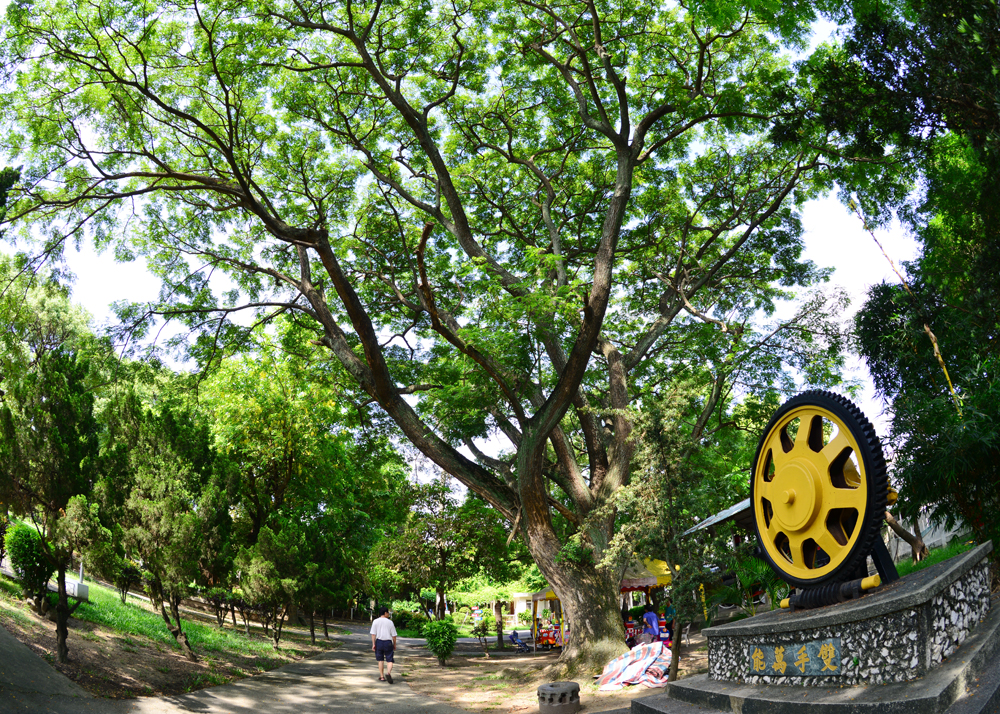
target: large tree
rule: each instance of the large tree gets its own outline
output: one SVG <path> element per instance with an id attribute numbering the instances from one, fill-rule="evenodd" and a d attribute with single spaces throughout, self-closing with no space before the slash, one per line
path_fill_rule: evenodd
<path id="1" fill-rule="evenodd" d="M 108 520 L 121 526 L 124 550 L 142 565 L 145 589 L 186 657 L 196 660 L 182 626 L 180 602 L 190 594 L 192 584 L 204 584 L 205 561 L 215 555 L 228 534 L 231 521 L 229 510 L 231 502 L 224 463 L 211 446 L 208 425 L 187 396 L 168 387 L 158 394 L 155 406 L 149 407 L 125 384 L 104 410 L 106 432 L 103 455 L 107 471 L 95 490 Z"/>
<path id="2" fill-rule="evenodd" d="M 2 49 L 11 92 L 4 93 L 5 148 L 24 162 L 26 181 L 9 216 L 51 237 L 48 246 L 90 230 L 98 247 L 112 245 L 120 258 L 143 254 L 165 283 L 160 304 L 122 309 L 129 323 L 157 314 L 182 318 L 201 334 L 192 351 L 202 359 L 244 331 L 228 319 L 241 308 L 256 311 L 258 322 L 289 310 L 352 379 L 365 402 L 376 405 L 420 452 L 494 506 L 521 531 L 534 558 L 558 593 L 576 634 L 563 656 L 617 653 L 624 638 L 616 606 L 618 567 L 597 568 L 615 524 L 613 496 L 631 477 L 633 410 L 649 387 L 686 373 L 689 345 L 707 332 L 722 339 L 705 357 L 721 367 L 742 338 L 727 318 L 771 309 L 780 291 L 813 282 L 817 274 L 800 260 L 800 227 L 794 210 L 841 160 L 825 148 L 834 135 L 814 123 L 794 126 L 788 119 L 810 103 L 808 84 L 797 84 L 787 49 L 801 47 L 815 14 L 814 4 L 764 1 L 684 4 L 507 1 L 502 3 L 272 1 L 254 4 L 185 0 L 157 4 L 93 1 L 70 7 L 55 1 L 10 4 Z M 491 458 L 479 448 L 490 434 L 506 440 L 505 458 Z M 216 297 L 210 276 L 223 271 L 238 289 Z M 779 116 L 785 131 L 770 136 Z"/>
<path id="3" fill-rule="evenodd" d="M 823 90 L 834 98 L 821 113 L 828 123 L 841 123 L 866 139 L 875 155 L 891 144 L 908 148 L 910 165 L 920 174 L 919 187 L 906 201 L 883 202 L 881 210 L 896 209 L 923 247 L 918 258 L 903 267 L 902 281 L 874 285 L 856 321 L 859 344 L 877 388 L 891 409 L 891 442 L 896 445 L 892 474 L 900 488 L 900 513 L 914 520 L 923 508 L 946 521 L 962 520 L 980 540 L 1000 538 L 1000 430 L 997 425 L 1000 414 L 1000 281 L 996 275 L 1000 257 L 1000 143 L 1000 6 L 993 0 L 944 0 L 935 3 L 905 2 L 895 6 L 857 7 L 855 24 L 840 56 L 830 58 L 816 69 Z"/>
<path id="4" fill-rule="evenodd" d="M 65 580 L 76 542 L 67 536 L 65 521 L 71 498 L 89 494 L 96 474 L 98 424 L 93 412 L 94 397 L 90 382 L 90 360 L 83 351 L 68 345 L 60 345 L 33 360 L 29 369 L 14 378 L 7 377 L 1 381 L 4 394 L 0 407 L 0 498 L 36 527 L 44 552 L 57 574 L 58 600 L 56 607 L 57 657 L 62 664 L 68 661 L 68 620 L 78 605 L 69 606 Z"/>

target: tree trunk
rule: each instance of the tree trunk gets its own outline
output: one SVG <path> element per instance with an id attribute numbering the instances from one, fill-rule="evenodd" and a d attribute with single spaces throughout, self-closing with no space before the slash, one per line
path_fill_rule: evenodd
<path id="1" fill-rule="evenodd" d="M 594 565 L 608 543 L 613 525 L 613 516 L 591 524 L 586 532 L 591 548 L 584 550 L 580 558 L 571 560 L 562 553 L 562 542 L 553 527 L 549 502 L 541 469 L 547 440 L 525 430 L 517 456 L 517 473 L 521 488 L 523 514 L 522 531 L 533 559 L 560 600 L 564 615 L 562 624 L 564 637 L 568 627 L 570 634 L 559 661 L 567 669 L 559 675 L 566 675 L 599 673 L 610 660 L 626 652 L 624 625 L 619 615 L 620 575 L 614 568 L 600 570 Z M 615 469 L 627 468 L 629 449 L 624 446 L 616 450 Z"/>
<path id="2" fill-rule="evenodd" d="M 675 619 L 673 622 L 674 627 L 672 631 L 671 652 L 671 660 L 669 672 L 668 681 L 676 681 L 678 676 L 680 655 L 680 643 L 681 637 L 676 627 L 677 622 Z"/>
<path id="3" fill-rule="evenodd" d="M 327 619 L 327 610 L 323 610 L 322 622 L 324 634 L 325 639 L 329 639 L 329 635 Z"/>
<path id="4" fill-rule="evenodd" d="M 502 603 L 497 601 L 494 605 L 494 613 L 497 638 L 497 650 L 504 650 L 504 631 L 503 620 Z"/>
<path id="5" fill-rule="evenodd" d="M 240 615 L 242 620 L 244 624 L 245 635 L 249 638 L 251 634 L 249 626 L 249 611 L 245 608 L 240 608 Z"/>
<path id="6" fill-rule="evenodd" d="M 554 562 L 557 550 L 551 551 L 531 548 L 534 558 L 560 600 L 563 611 L 562 625 L 564 637 L 568 627 L 570 633 L 559 661 L 567 667 L 566 675 L 597 673 L 612 659 L 626 652 L 624 625 L 618 613 L 619 580 L 587 563 Z"/>
<path id="7" fill-rule="evenodd" d="M 260 616 L 264 638 L 270 637 L 270 627 L 273 616 L 273 609 L 264 607 L 260 611 Z"/>
<path id="8" fill-rule="evenodd" d="M 445 614 L 445 594 L 442 586 L 438 586 L 436 590 L 435 617 L 438 620 L 442 620 Z"/>
<path id="9" fill-rule="evenodd" d="M 68 622 L 71 612 L 68 603 L 68 598 L 66 590 L 66 566 L 61 562 L 57 568 L 58 598 L 56 610 L 57 656 L 57 661 L 64 664 L 69 662 L 67 641 L 68 637 Z"/>
<path id="10" fill-rule="evenodd" d="M 909 544 L 911 548 L 913 562 L 919 562 L 928 556 L 928 550 L 921 537 L 919 527 L 915 523 L 916 529 L 916 534 L 909 533 L 893 516 L 889 511 L 885 511 L 885 519 L 890 528 L 901 538 Z"/>
<path id="11" fill-rule="evenodd" d="M 289 608 L 288 603 L 283 607 L 276 608 L 275 619 L 272 630 L 273 640 L 273 649 L 278 650 L 283 627 L 284 620 Z"/>
<path id="12" fill-rule="evenodd" d="M 169 631 L 181 647 L 183 653 L 188 660 L 195 662 L 199 660 L 191 648 L 188 640 L 182 629 L 179 608 L 180 597 L 173 594 L 166 594 L 165 598 L 162 594 L 159 600 L 161 614 Z M 169 615 L 163 600 L 169 601 L 170 611 Z M 173 623 L 171 620 L 171 614 L 173 617 Z"/>
<path id="13" fill-rule="evenodd" d="M 232 623 L 234 630 L 237 626 L 236 613 L 235 611 L 236 609 L 234 604 L 231 602 L 229 607 Z"/>
<path id="14" fill-rule="evenodd" d="M 309 614 L 309 622 L 311 642 L 312 646 L 316 644 L 315 627 L 315 610 L 311 610 Z"/>

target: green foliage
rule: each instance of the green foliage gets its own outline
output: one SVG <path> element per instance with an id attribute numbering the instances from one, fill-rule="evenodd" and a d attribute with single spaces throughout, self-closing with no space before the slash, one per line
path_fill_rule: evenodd
<path id="1" fill-rule="evenodd" d="M 37 355 L 31 367 L 14 377 L 2 375 L 6 396 L 0 410 L 0 497 L 17 512 L 37 519 L 41 527 L 41 534 L 51 548 L 59 545 L 57 533 L 58 523 L 72 496 L 88 493 L 93 479 L 98 451 L 98 424 L 93 412 L 94 395 L 90 388 L 91 366 L 89 355 L 70 344 L 61 343 L 53 347 L 36 343 L 24 345 Z M 56 564 L 68 556 L 48 553 Z"/>
<path id="2" fill-rule="evenodd" d="M 623 523 L 615 542 L 627 559 L 634 552 L 664 560 L 673 567 L 670 594 L 679 624 L 704 621 L 706 609 L 698 596 L 701 585 L 713 582 L 719 577 L 711 572 L 712 564 L 721 565 L 731 546 L 726 542 L 728 533 L 722 528 L 714 539 L 708 532 L 699 532 L 698 537 L 681 537 L 684 532 L 701 520 L 746 497 L 749 483 L 748 472 L 758 435 L 777 405 L 778 395 L 772 392 L 746 398 L 741 404 L 728 404 L 720 397 L 713 403 L 713 393 L 705 393 L 693 382 L 646 404 L 642 420 L 642 446 L 637 456 L 643 478 L 621 493 L 620 507 L 631 512 L 631 520 Z"/>
<path id="3" fill-rule="evenodd" d="M 449 620 L 430 621 L 422 627 L 421 631 L 427 642 L 427 647 L 438 659 L 440 664 L 444 666 L 445 660 L 452 654 L 458 635 L 457 627 Z"/>
<path id="4" fill-rule="evenodd" d="M 422 623 L 417 616 L 423 615 L 423 621 L 427 620 L 426 616 L 422 614 L 422 606 L 415 601 L 393 600 L 390 606 L 390 610 L 392 614 L 392 619 L 397 629 L 418 629 Z"/>
<path id="5" fill-rule="evenodd" d="M 969 550 L 977 544 L 973 541 L 952 540 L 947 546 L 931 550 L 926 558 L 916 563 L 909 558 L 897 564 L 897 573 L 902 577 L 961 554 Z"/>
<path id="6" fill-rule="evenodd" d="M 410 617 L 410 627 L 417 630 L 419 633 L 423 633 L 423 628 L 427 623 L 431 621 L 429 617 L 422 612 L 415 612 Z"/>
<path id="7" fill-rule="evenodd" d="M 34 597 L 43 596 L 47 591 L 47 585 L 55 570 L 54 566 L 45 554 L 41 538 L 35 529 L 25 524 L 18 524 L 9 528 L 5 536 L 5 544 L 12 570 L 25 592 Z"/>
<path id="8" fill-rule="evenodd" d="M 464 502 L 459 503 L 447 481 L 442 479 L 426 485 L 414 486 L 412 494 L 412 508 L 403 530 L 381 544 L 376 556 L 400 573 L 410 585 L 434 588 L 435 594 L 448 592 L 455 602 L 476 605 L 509 597 L 509 586 L 497 582 L 521 569 L 512 559 L 513 552 L 507 545 L 502 515 L 473 494 L 468 494 Z"/>
<path id="9" fill-rule="evenodd" d="M 937 3 L 902 2 L 900 10 L 859 14 L 840 66 L 850 64 L 868 96 L 866 103 L 898 118 L 885 134 L 910 147 L 910 166 L 920 175 L 920 188 L 909 201 L 888 202 L 880 210 L 896 209 L 923 246 L 919 258 L 904 266 L 907 285 L 883 283 L 872 287 L 855 321 L 859 349 L 892 416 L 890 442 L 896 446 L 891 475 L 900 492 L 900 515 L 910 519 L 926 508 L 934 518 L 950 525 L 962 520 L 980 542 L 1000 538 L 1000 365 L 997 336 L 1000 325 L 1000 280 L 995 269 L 1000 260 L 1000 186 L 995 178 L 1000 169 L 1000 6 L 989 0 L 947 0 Z"/>
<path id="10" fill-rule="evenodd" d="M 422 611 L 422 607 L 420 603 L 412 600 L 393 600 L 389 606 L 394 615 L 397 615 L 402 612 L 406 612 L 413 613 Z"/>
<path id="11" fill-rule="evenodd" d="M 216 430 L 242 475 L 233 529 L 246 529 L 250 546 L 265 526 L 275 533 L 286 527 L 271 509 L 311 476 L 323 450 L 344 446 L 339 429 L 316 429 L 311 415 L 342 410 L 362 425 L 390 419 L 421 452 L 497 509 L 483 538 L 517 518 L 553 582 L 560 568 L 562 588 L 601 590 L 601 607 L 613 602 L 616 567 L 601 568 L 617 523 L 640 514 L 617 507 L 616 494 L 631 478 L 638 406 L 677 386 L 711 403 L 732 386 L 752 394 L 796 387 L 793 369 L 814 384 L 839 382 L 842 336 L 834 323 L 842 296 L 815 294 L 790 320 L 772 320 L 776 304 L 822 281 L 825 275 L 803 257 L 798 206 L 839 179 L 863 179 L 868 164 L 843 155 L 843 138 L 799 117 L 818 103 L 813 82 L 799 79 L 788 50 L 800 49 L 822 3 L 595 4 L 585 12 L 562 3 L 418 4 L 343 3 L 332 7 L 278 0 L 267 12 L 248 13 L 238 4 L 175 3 L 167 14 L 156 4 L 69 6 L 56 0 L 11 5 L 0 57 L 10 72 L 1 103 L 4 149 L 24 160 L 30 188 L 13 190 L 7 220 L 18 220 L 22 236 L 50 235 L 56 222 L 127 259 L 143 257 L 164 283 L 156 305 L 118 304 L 123 326 L 150 325 L 153 314 L 170 316 L 190 327 L 189 355 L 203 365 L 218 365 L 220 352 L 247 347 L 252 331 L 230 318 L 251 312 L 256 326 L 289 314 L 280 346 L 308 361 L 308 381 L 287 380 L 264 349 L 241 364 L 222 364 L 223 382 L 257 389 L 243 404 L 245 389 L 215 389 Z M 459 573 L 410 555 L 396 559 L 414 581 L 450 583 L 477 570 L 458 552 Z M 590 639 L 619 640 L 613 620 L 579 612 L 576 626 L 603 628 Z M 510 440 L 499 459 L 480 455 L 474 441 L 497 432 Z M 312 561 L 316 582 L 337 583 L 326 555 Z M 342 377 L 343 402 L 313 398 Z M 565 597 L 569 608 L 586 608 L 587 598 Z M 84 171 L 76 159 L 85 155 L 95 164 Z M 551 556 L 569 542 L 559 566 Z M 379 528 L 365 523 L 364 542 Z"/>
<path id="12" fill-rule="evenodd" d="M 518 613 L 518 621 L 521 625 L 530 626 L 532 625 L 532 614 L 529 610 L 525 610 Z"/>
<path id="13" fill-rule="evenodd" d="M 233 538 L 239 561 L 253 565 L 254 582 L 247 590 L 260 606 L 266 604 L 273 610 L 284 597 L 316 612 L 350 600 L 358 590 L 385 600 L 394 593 L 399 579 L 382 564 L 371 558 L 373 546 L 405 512 L 405 499 L 399 498 L 406 482 L 401 461 L 384 436 L 375 431 L 348 431 L 343 401 L 335 387 L 309 373 L 309 366 L 288 358 L 273 339 L 261 337 L 256 359 L 226 359 L 202 388 L 203 403 L 209 409 L 214 445 L 239 478 L 233 479 Z M 267 547 L 268 557 L 257 546 L 265 529 L 288 549 Z M 294 325 L 282 324 L 283 339 L 294 333 Z"/>
<path id="14" fill-rule="evenodd" d="M 488 639 L 491 633 L 491 623 L 485 618 L 475 624 L 471 631 L 473 637 L 476 637 L 479 641 L 488 657 Z"/>
<path id="15" fill-rule="evenodd" d="M 748 617 L 756 616 L 760 606 L 755 599 L 755 593 L 764 592 L 768 597 L 769 605 L 771 610 L 777 609 L 790 590 L 789 586 L 781 580 L 772 568 L 764 561 L 755 557 L 745 547 L 735 551 L 724 561 L 728 571 L 734 578 L 733 583 L 715 590 L 709 604 L 736 603 Z"/>
<path id="16" fill-rule="evenodd" d="M 412 625 L 413 612 L 402 610 L 396 611 L 394 608 L 392 611 L 392 619 L 397 630 L 411 629 Z"/>

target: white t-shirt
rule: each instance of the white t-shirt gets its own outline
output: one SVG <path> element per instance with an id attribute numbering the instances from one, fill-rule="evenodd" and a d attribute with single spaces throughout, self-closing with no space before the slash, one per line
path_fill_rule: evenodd
<path id="1" fill-rule="evenodd" d="M 390 640 L 397 635 L 393 622 L 387 617 L 380 616 L 373 620 L 370 634 L 374 634 L 377 640 Z"/>

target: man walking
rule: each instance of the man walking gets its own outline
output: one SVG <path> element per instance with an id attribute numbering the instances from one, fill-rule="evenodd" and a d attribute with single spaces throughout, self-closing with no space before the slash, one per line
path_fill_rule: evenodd
<path id="1" fill-rule="evenodd" d="M 381 607 L 380 616 L 373 621 L 371 629 L 372 648 L 375 653 L 379 668 L 379 681 L 388 681 L 389 685 L 393 683 L 391 673 L 394 661 L 394 653 L 397 635 L 394 625 L 389 616 L 389 611 L 388 607 Z M 383 675 L 383 667 L 386 666 L 386 670 Z"/>

